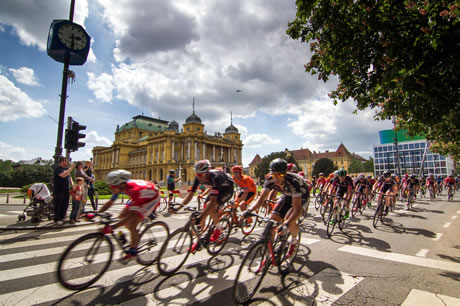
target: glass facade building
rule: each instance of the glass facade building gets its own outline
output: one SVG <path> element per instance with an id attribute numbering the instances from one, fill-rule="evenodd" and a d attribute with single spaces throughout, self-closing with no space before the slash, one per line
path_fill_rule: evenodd
<path id="1" fill-rule="evenodd" d="M 387 169 L 397 174 L 413 174 L 420 175 L 423 167 L 423 173 L 426 177 L 430 173 L 440 175 L 444 178 L 453 173 L 454 163 L 452 159 L 430 151 L 428 142 L 424 138 L 419 136 L 413 137 L 409 137 L 404 129 L 397 132 L 398 147 L 397 150 L 394 142 L 395 134 L 394 130 L 384 130 L 379 132 L 380 144 L 374 146 L 374 172 L 376 176 L 381 176 Z M 399 154 L 399 170 L 398 168 L 397 157 Z M 424 161 L 422 166 L 423 159 Z"/>

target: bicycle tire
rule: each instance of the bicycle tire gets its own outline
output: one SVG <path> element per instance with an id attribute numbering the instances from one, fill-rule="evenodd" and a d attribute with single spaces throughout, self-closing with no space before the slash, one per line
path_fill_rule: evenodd
<path id="1" fill-rule="evenodd" d="M 158 214 L 159 213 L 162 213 L 166 211 L 168 207 L 168 205 L 165 198 L 161 198 L 160 201 L 160 203 L 157 209 Z"/>
<path id="2" fill-rule="evenodd" d="M 147 225 L 140 235 L 139 243 L 138 248 L 138 255 L 136 258 L 139 264 L 147 266 L 153 264 L 160 257 L 163 244 L 169 236 L 169 227 L 165 222 L 161 221 L 156 221 L 148 225 Z"/>
<path id="3" fill-rule="evenodd" d="M 327 233 L 328 237 L 331 237 L 333 231 L 338 220 L 337 221 L 336 213 L 337 207 L 336 207 L 330 211 L 328 216 L 327 225 Z M 334 218 L 334 220 L 333 224 L 331 224 L 332 218 Z"/>
<path id="4" fill-rule="evenodd" d="M 344 219 L 344 215 L 345 209 L 343 208 L 341 208 L 340 213 L 337 219 L 338 226 L 340 230 L 340 232 L 341 230 L 342 232 L 345 227 L 346 222 L 347 222 L 345 218 Z"/>
<path id="5" fill-rule="evenodd" d="M 157 262 L 157 268 L 161 275 L 168 276 L 172 275 L 178 271 L 183 265 L 187 259 L 189 255 L 192 244 L 192 236 L 190 232 L 184 228 L 179 228 L 170 234 L 167 239 L 164 243 L 160 252 L 160 256 Z M 165 255 L 170 255 L 171 252 L 175 256 L 171 257 Z"/>
<path id="6" fill-rule="evenodd" d="M 379 220 L 380 219 L 383 224 L 382 216 L 383 212 L 383 201 L 380 201 L 378 205 L 374 214 L 373 220 L 373 224 L 374 228 L 376 228 Z"/>
<path id="7" fill-rule="evenodd" d="M 360 206 L 359 196 L 357 196 L 356 198 L 355 196 L 355 200 L 354 198 L 351 214 L 352 212 L 352 217 L 355 217 L 356 213 L 360 207 L 361 205 Z"/>
<path id="8" fill-rule="evenodd" d="M 260 240 L 252 245 L 243 259 L 239 268 L 234 282 L 233 291 L 233 298 L 236 303 L 241 304 L 247 303 L 254 295 L 257 291 L 264 277 L 267 272 L 271 262 L 266 242 L 264 240 Z"/>
<path id="9" fill-rule="evenodd" d="M 208 215 L 205 220 L 204 225 L 204 226 L 201 230 L 202 232 L 206 232 L 210 227 L 213 223 L 213 221 L 210 215 Z"/>
<path id="10" fill-rule="evenodd" d="M 320 208 L 322 201 L 322 195 L 321 197 L 319 193 L 318 195 L 315 199 L 315 209 L 318 211 Z"/>
<path id="11" fill-rule="evenodd" d="M 113 255 L 113 245 L 111 239 L 104 234 L 99 232 L 87 234 L 79 238 L 69 245 L 59 259 L 57 270 L 57 277 L 60 284 L 66 288 L 72 290 L 81 290 L 90 286 L 98 280 L 107 270 L 111 262 Z M 90 240 L 95 240 L 89 248 L 82 248 L 86 243 L 90 243 Z M 78 263 L 85 263 L 85 262 L 89 264 L 89 269 L 85 269 Z M 100 268 L 96 274 L 92 271 L 96 268 Z M 80 257 L 81 254 L 86 252 L 84 256 Z M 66 267 L 67 263 L 71 265 L 70 267 Z M 104 249 L 108 247 L 108 252 Z M 100 245 L 104 243 L 107 245 Z"/>
<path id="12" fill-rule="evenodd" d="M 286 238 L 282 245 L 282 249 L 281 258 L 279 258 L 278 269 L 280 273 L 280 274 L 285 275 L 289 273 L 290 272 L 297 255 L 300 245 L 301 234 L 300 229 L 298 235 L 297 239 L 298 243 L 297 248 L 293 254 L 289 257 L 288 258 L 288 254 L 290 246 L 290 240 L 289 242 Z"/>
<path id="13" fill-rule="evenodd" d="M 241 225 L 240 225 L 242 233 L 246 236 L 250 235 L 252 233 L 256 226 L 258 221 L 258 217 L 257 216 L 253 216 L 251 217 L 252 221 L 253 222 L 248 224 L 246 220 L 249 218 L 249 217 L 244 220 L 243 221 Z"/>
<path id="14" fill-rule="evenodd" d="M 207 250 L 210 256 L 215 256 L 224 248 L 231 233 L 232 229 L 232 223 L 228 218 L 224 217 L 219 219 L 219 223 L 222 229 L 219 239 L 213 242 L 209 241 L 209 242 L 206 247 Z M 212 225 L 209 229 L 210 233 L 208 234 L 211 234 L 214 230 L 214 225 Z"/>

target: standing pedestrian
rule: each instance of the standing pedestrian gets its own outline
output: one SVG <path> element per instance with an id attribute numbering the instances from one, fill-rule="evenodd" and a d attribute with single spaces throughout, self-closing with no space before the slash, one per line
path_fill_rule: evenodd
<path id="1" fill-rule="evenodd" d="M 88 183 L 87 181 L 88 187 L 88 197 L 90 200 L 92 207 L 94 211 L 97 211 L 97 206 L 94 200 L 94 179 L 92 162 L 90 161 L 86 161 L 86 166 L 85 164 L 84 170 L 87 176 L 91 178 L 91 179 Z"/>
<path id="2" fill-rule="evenodd" d="M 72 186 L 71 197 L 72 195 L 72 208 L 70 216 L 70 220 L 69 223 L 71 224 L 75 224 L 75 222 L 80 222 L 80 220 L 77 220 L 77 215 L 79 211 L 84 188 L 84 182 L 83 178 L 77 176 L 76 180 L 76 184 Z"/>
<path id="3" fill-rule="evenodd" d="M 60 156 L 58 159 L 58 166 L 54 170 L 53 178 L 54 182 L 53 187 L 54 209 L 54 222 L 58 225 L 63 225 L 64 221 L 69 204 L 69 193 L 70 185 L 74 185 L 70 174 L 75 167 L 75 162 L 69 167 L 69 161 L 67 157 Z"/>
<path id="4" fill-rule="evenodd" d="M 175 175 L 175 170 L 171 170 L 173 169 L 169 170 L 169 174 L 167 177 L 167 189 L 169 193 L 168 198 L 168 205 L 170 212 L 174 212 L 173 211 L 170 206 L 171 201 L 172 203 L 173 197 L 173 193 L 175 190 L 175 183 L 182 179 L 180 178 L 176 178 Z"/>
<path id="5" fill-rule="evenodd" d="M 78 221 L 80 216 L 84 213 L 87 199 L 88 191 L 88 183 L 91 182 L 92 178 L 87 176 L 84 170 L 84 165 L 82 161 L 78 161 L 76 164 L 76 170 L 75 177 L 81 177 L 84 181 L 84 190 L 77 218 L 77 222 Z"/>

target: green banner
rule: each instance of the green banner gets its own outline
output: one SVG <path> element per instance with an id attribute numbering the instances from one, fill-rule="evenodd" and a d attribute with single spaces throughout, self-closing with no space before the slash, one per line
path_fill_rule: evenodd
<path id="1" fill-rule="evenodd" d="M 394 130 L 380 130 L 379 133 L 380 144 L 385 144 L 394 143 L 394 139 L 395 135 Z M 411 137 L 407 134 L 407 130 L 400 129 L 397 133 L 397 138 L 398 142 L 412 141 L 417 140 L 425 140 L 425 138 L 426 137 L 417 135 L 413 137 Z"/>

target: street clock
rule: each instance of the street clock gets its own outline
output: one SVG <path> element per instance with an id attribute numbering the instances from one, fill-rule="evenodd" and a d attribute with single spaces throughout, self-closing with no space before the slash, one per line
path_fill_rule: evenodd
<path id="1" fill-rule="evenodd" d="M 64 63 L 66 56 L 69 56 L 69 65 L 83 65 L 86 61 L 89 51 L 91 38 L 87 33 L 82 26 L 67 20 L 63 20 L 55 19 L 51 24 L 48 37 L 47 50 L 48 55 L 58 62 Z"/>

